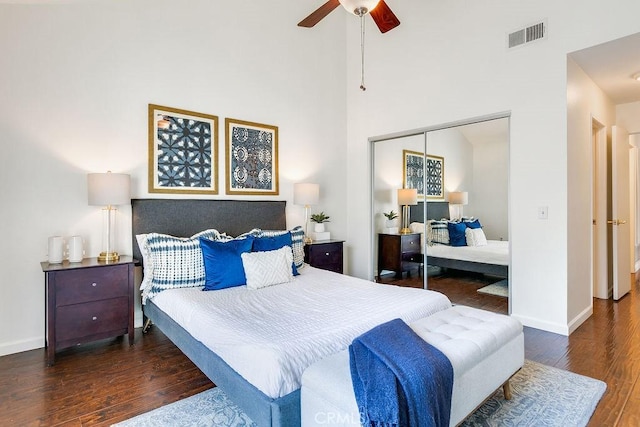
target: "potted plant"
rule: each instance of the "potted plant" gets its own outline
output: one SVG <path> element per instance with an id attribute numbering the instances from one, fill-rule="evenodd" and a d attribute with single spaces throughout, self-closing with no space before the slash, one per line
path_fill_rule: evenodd
<path id="1" fill-rule="evenodd" d="M 383 214 L 386 218 L 385 223 L 385 227 L 388 228 L 392 228 L 397 226 L 397 222 L 396 219 L 398 218 L 398 214 L 395 211 L 391 210 L 390 212 L 386 213 L 383 212 Z"/>
<path id="2" fill-rule="evenodd" d="M 319 212 L 321 213 L 312 214 L 310 218 L 315 223 L 314 230 L 315 232 L 320 233 L 325 231 L 325 228 L 324 223 L 329 221 L 330 216 L 324 214 L 324 212 Z"/>

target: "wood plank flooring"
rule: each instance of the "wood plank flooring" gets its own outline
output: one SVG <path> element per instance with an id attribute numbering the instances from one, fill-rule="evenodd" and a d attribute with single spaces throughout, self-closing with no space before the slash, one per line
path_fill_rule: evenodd
<path id="1" fill-rule="evenodd" d="M 58 352 L 54 367 L 47 367 L 45 350 L 41 349 L 0 357 L 0 426 L 106 426 L 213 387 L 212 383 L 157 329 L 152 328 L 144 337 L 137 328 L 133 347 L 120 337 Z M 631 293 L 619 302 L 594 300 L 594 315 L 569 337 L 562 336 L 525 327 L 525 354 L 528 359 L 603 380 L 608 388 L 589 425 L 594 426 L 640 426 L 640 287 L 636 279 Z M 438 287 L 455 302 L 499 311 L 506 310 L 504 298 L 478 295 L 476 291 L 483 279 L 476 277 L 466 281 L 461 277 L 443 277 L 430 281 L 431 289 Z"/>

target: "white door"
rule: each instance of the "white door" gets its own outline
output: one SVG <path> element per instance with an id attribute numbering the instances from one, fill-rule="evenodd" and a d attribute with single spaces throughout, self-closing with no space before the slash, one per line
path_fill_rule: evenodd
<path id="1" fill-rule="evenodd" d="M 613 251 L 613 300 L 618 300 L 630 291 L 631 284 L 630 265 L 630 241 L 629 218 L 630 209 L 629 200 L 629 136 L 626 130 L 618 126 L 612 126 L 612 217 L 608 222 L 612 228 Z"/>

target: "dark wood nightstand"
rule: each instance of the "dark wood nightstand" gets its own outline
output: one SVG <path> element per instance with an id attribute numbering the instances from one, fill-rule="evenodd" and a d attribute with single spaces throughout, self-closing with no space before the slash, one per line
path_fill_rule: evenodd
<path id="1" fill-rule="evenodd" d="M 410 271 L 411 267 L 417 263 L 421 262 L 420 237 L 420 233 L 400 234 L 388 234 L 380 233 L 378 236 L 378 278 L 383 269 L 396 272 L 396 277 L 401 278 L 404 272 Z"/>
<path id="2" fill-rule="evenodd" d="M 305 262 L 314 267 L 331 271 L 342 274 L 343 272 L 343 240 L 325 240 L 323 241 L 315 241 L 310 244 L 306 244 L 304 248 L 305 256 Z"/>
<path id="3" fill-rule="evenodd" d="M 121 256 L 119 261 L 108 263 L 98 262 L 96 258 L 89 258 L 77 263 L 64 262 L 59 264 L 40 263 L 45 276 L 46 298 L 46 324 L 47 362 L 49 366 L 54 364 L 57 350 L 101 339 L 128 334 L 129 344 L 133 344 L 134 336 L 134 259 L 130 256 Z"/>

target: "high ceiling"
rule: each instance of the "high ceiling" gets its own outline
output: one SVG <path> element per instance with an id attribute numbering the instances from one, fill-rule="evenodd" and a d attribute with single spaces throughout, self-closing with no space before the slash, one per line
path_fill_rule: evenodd
<path id="1" fill-rule="evenodd" d="M 640 72 L 640 33 L 633 35 L 571 53 L 570 55 L 585 72 L 612 100 L 614 104 L 623 104 L 640 101 L 640 82 L 631 77 Z"/>

